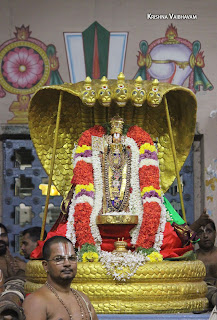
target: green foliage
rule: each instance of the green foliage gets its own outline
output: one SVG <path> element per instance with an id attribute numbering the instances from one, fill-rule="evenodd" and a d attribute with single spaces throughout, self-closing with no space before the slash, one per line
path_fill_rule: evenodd
<path id="1" fill-rule="evenodd" d="M 157 250 L 153 248 L 148 248 L 148 249 L 140 247 L 139 246 L 136 250 L 136 251 L 145 255 L 149 255 L 153 252 L 157 252 Z"/>
<path id="2" fill-rule="evenodd" d="M 102 125 L 106 131 L 106 135 L 109 135 L 110 133 L 111 127 L 110 123 L 106 123 Z"/>
<path id="3" fill-rule="evenodd" d="M 98 253 L 95 245 L 87 243 L 83 244 L 85 245 L 82 245 L 80 252 L 80 256 L 82 257 L 85 252 L 94 252 Z"/>

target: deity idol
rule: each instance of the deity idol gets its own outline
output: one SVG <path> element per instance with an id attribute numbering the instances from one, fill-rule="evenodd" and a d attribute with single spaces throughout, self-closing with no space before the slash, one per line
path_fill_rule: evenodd
<path id="1" fill-rule="evenodd" d="M 110 120 L 110 131 L 107 135 L 104 126 L 94 126 L 82 134 L 73 152 L 73 169 L 72 188 L 60 207 L 67 218 L 63 223 L 57 222 L 48 235 L 61 234 L 72 240 L 73 244 L 79 248 L 88 244 L 95 246 L 97 250 L 114 251 L 117 238 L 124 238 L 127 244 L 127 248 L 132 250 L 151 249 L 161 253 L 165 257 L 176 257 L 192 249 L 191 242 L 195 236 L 175 211 L 171 214 L 171 208 L 164 198 L 160 185 L 160 174 L 157 150 L 149 134 L 138 126 L 129 127 L 126 134 L 122 134 L 125 129 L 122 117 L 116 116 Z M 182 236 L 180 240 L 180 227 Z"/>

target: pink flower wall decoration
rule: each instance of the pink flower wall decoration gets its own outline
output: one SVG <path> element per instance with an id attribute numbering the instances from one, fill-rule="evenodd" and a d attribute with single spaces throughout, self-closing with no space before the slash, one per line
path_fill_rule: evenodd
<path id="1" fill-rule="evenodd" d="M 13 51 L 9 51 L 5 58 L 4 56 L 2 70 L 3 68 L 3 75 L 7 81 L 7 82 L 11 83 L 13 87 L 21 89 L 30 88 L 38 82 L 41 78 L 43 74 L 44 67 L 44 63 L 42 59 L 39 54 L 35 52 L 32 48 L 20 47 L 16 47 Z"/>

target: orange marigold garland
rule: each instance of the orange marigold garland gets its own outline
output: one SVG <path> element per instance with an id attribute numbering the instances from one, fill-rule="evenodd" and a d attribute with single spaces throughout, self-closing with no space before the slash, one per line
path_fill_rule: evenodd
<path id="1" fill-rule="evenodd" d="M 78 161 L 73 171 L 74 174 L 72 180 L 72 184 L 76 185 L 79 184 L 84 184 L 88 185 L 89 183 L 93 183 L 93 168 L 91 163 L 87 163 L 83 160 L 79 161 Z"/>
<path id="2" fill-rule="evenodd" d="M 84 145 L 91 146 L 91 144 L 92 136 L 96 136 L 101 137 L 105 134 L 106 134 L 106 130 L 101 126 L 99 125 L 95 125 L 95 126 L 83 132 L 78 142 L 79 147 L 80 146 Z"/>

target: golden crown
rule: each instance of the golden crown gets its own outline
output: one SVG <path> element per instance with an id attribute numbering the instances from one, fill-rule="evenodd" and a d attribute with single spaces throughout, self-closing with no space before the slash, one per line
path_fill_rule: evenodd
<path id="1" fill-rule="evenodd" d="M 123 122 L 123 118 L 122 118 L 118 115 L 114 117 L 113 117 L 110 122 L 111 124 L 111 134 L 117 133 L 122 134 L 124 121 Z"/>

